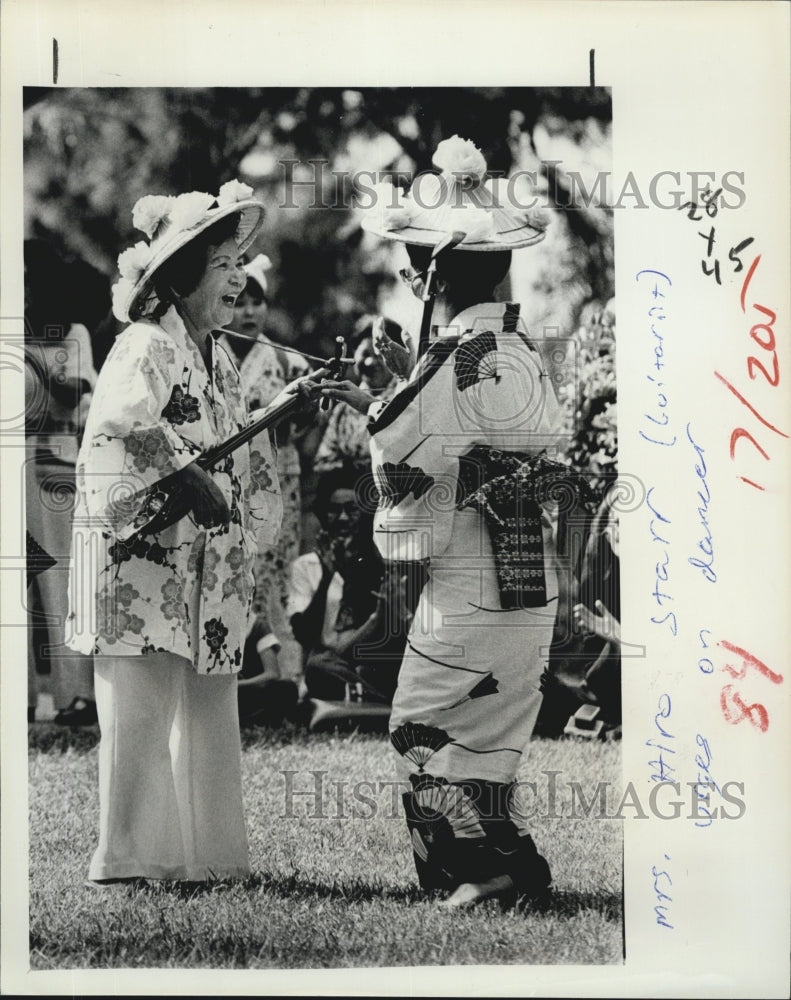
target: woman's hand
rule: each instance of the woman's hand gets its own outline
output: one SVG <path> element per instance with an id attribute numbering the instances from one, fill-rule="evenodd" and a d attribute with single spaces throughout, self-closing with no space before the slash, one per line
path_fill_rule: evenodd
<path id="1" fill-rule="evenodd" d="M 320 386 L 320 393 L 322 397 L 342 401 L 357 411 L 364 414 L 375 400 L 375 397 L 349 380 L 344 380 L 339 382 L 329 381 Z"/>
<path id="2" fill-rule="evenodd" d="M 230 510 L 222 492 L 209 474 L 196 463 L 192 463 L 181 470 L 182 484 L 188 499 L 189 507 L 197 524 L 206 527 L 214 527 L 226 525 L 230 522 Z"/>
<path id="3" fill-rule="evenodd" d="M 289 417 L 293 417 L 297 414 L 307 414 L 315 412 L 318 402 L 316 382 L 327 377 L 330 369 L 322 368 L 307 375 L 295 379 L 286 385 L 261 413 L 274 409 L 287 402 L 293 402 L 295 395 L 298 399 L 298 405 L 289 412 Z M 282 417 L 272 426 L 276 426 L 282 421 Z"/>
<path id="4" fill-rule="evenodd" d="M 391 373 L 400 379 L 407 379 L 414 366 L 414 358 L 411 351 L 392 340 L 385 331 L 383 316 L 375 319 L 372 326 L 372 342 L 375 353 L 380 357 Z M 402 336 L 411 347 L 411 341 L 405 331 Z"/>
<path id="5" fill-rule="evenodd" d="M 337 568 L 336 548 L 334 543 L 326 531 L 322 529 L 317 534 L 315 551 L 320 561 L 323 573 L 329 574 L 331 577 L 335 572 Z"/>

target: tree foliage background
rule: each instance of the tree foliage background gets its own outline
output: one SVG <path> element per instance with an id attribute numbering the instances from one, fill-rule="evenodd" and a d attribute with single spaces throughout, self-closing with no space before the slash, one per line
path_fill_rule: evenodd
<path id="1" fill-rule="evenodd" d="M 537 198 L 554 216 L 544 243 L 514 256 L 509 295 L 518 300 L 533 337 L 568 338 L 566 357 L 547 349 L 544 355 L 567 405 L 569 424 L 568 456 L 579 468 L 611 472 L 615 461 L 614 268 L 612 211 L 595 203 L 585 204 L 569 175 L 575 171 L 590 192 L 598 172 L 611 170 L 611 99 L 604 88 L 166 89 L 25 89 L 25 186 L 26 236 L 48 239 L 65 258 L 81 258 L 114 282 L 117 253 L 139 238 L 130 221 L 133 204 L 145 193 L 216 192 L 222 183 L 236 177 L 252 185 L 267 208 L 266 224 L 252 252 L 265 251 L 274 262 L 272 325 L 279 337 L 313 353 L 327 352 L 336 334 L 348 335 L 361 314 L 381 311 L 413 330 L 419 322 L 417 304 L 394 279 L 403 250 L 362 233 L 354 203 L 356 171 L 415 173 L 431 169 L 431 157 L 439 141 L 456 133 L 473 140 L 483 151 L 491 172 L 535 171 Z M 117 329 L 109 319 L 96 330 L 96 354 L 101 362 Z"/>

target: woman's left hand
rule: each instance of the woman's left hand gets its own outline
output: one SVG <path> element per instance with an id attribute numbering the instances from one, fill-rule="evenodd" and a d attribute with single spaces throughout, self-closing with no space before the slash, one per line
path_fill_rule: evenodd
<path id="1" fill-rule="evenodd" d="M 375 397 L 349 380 L 325 382 L 320 388 L 321 396 L 327 398 L 344 402 L 357 411 L 364 414 L 375 400 Z"/>
<path id="2" fill-rule="evenodd" d="M 285 386 L 283 390 L 273 399 L 267 408 L 273 408 L 285 402 L 292 400 L 294 396 L 298 396 L 298 407 L 291 411 L 290 417 L 296 414 L 309 414 L 317 408 L 318 402 L 316 381 L 325 378 L 329 373 L 329 369 L 323 368 L 317 371 L 293 380 Z"/>

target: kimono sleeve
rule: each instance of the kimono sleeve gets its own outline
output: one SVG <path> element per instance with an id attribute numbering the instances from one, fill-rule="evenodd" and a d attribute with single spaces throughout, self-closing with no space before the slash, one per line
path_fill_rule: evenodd
<path id="1" fill-rule="evenodd" d="M 371 453 L 375 483 L 379 496 L 374 525 L 374 540 L 385 560 L 414 562 L 442 554 L 447 547 L 453 530 L 460 455 L 465 454 L 480 439 L 477 422 L 463 424 L 458 418 L 452 354 L 426 370 L 431 373 L 418 378 L 379 410 L 371 426 Z"/>
<path id="2" fill-rule="evenodd" d="M 455 353 L 455 392 L 454 407 L 460 423 L 467 428 L 478 427 L 478 438 L 476 443 L 505 451 L 533 455 L 555 447 L 562 436 L 564 417 L 550 378 L 544 367 L 541 356 L 522 334 L 499 332 L 486 332 L 461 343 Z"/>
<path id="3" fill-rule="evenodd" d="M 175 381 L 176 353 L 170 338 L 148 325 L 135 324 L 124 333 L 107 359 L 97 381 L 77 466 L 77 482 L 90 518 L 122 540 L 150 521 L 156 512 L 147 508 L 147 491 L 160 481 L 191 463 L 201 450 L 196 443 L 180 435 L 162 414 L 170 401 Z"/>

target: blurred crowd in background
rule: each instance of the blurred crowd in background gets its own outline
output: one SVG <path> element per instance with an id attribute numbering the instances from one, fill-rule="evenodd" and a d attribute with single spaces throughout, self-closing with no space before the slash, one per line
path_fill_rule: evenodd
<path id="1" fill-rule="evenodd" d="M 538 730 L 555 737 L 580 705 L 597 705 L 606 732 L 620 726 L 620 660 L 616 629 L 600 627 L 606 614 L 618 625 L 618 519 L 609 489 L 617 474 L 614 270 L 612 210 L 580 199 L 573 173 L 592 191 L 598 172 L 610 169 L 611 107 L 609 92 L 597 88 L 271 89 L 25 89 L 25 301 L 26 473 L 28 568 L 28 718 L 34 722 L 44 693 L 62 726 L 96 723 L 91 658 L 67 651 L 63 639 L 76 455 L 96 376 L 120 328 L 109 308 L 118 250 L 134 241 L 130 208 L 142 194 L 211 190 L 238 176 L 268 208 L 264 228 L 248 255 L 248 285 L 237 302 L 232 330 L 220 336 L 239 367 L 250 407 L 266 405 L 291 379 L 319 365 L 341 335 L 354 362 L 350 376 L 384 399 L 396 383 L 372 347 L 373 317 L 387 316 L 387 334 L 396 341 L 416 325 L 414 298 L 397 280 L 402 250 L 367 236 L 359 226 L 360 171 L 412 175 L 428 169 L 437 140 L 460 130 L 483 149 L 491 171 L 534 173 L 536 195 L 552 216 L 546 239 L 534 253 L 517 255 L 504 297 L 517 300 L 568 416 L 564 460 L 586 476 L 601 506 L 583 530 L 575 555 L 575 591 L 566 597 L 584 628 L 577 636 L 557 635 Z M 387 714 L 410 621 L 423 582 L 420 574 L 384 567 L 373 546 L 371 505 L 360 502 L 360 483 L 371 477 L 365 417 L 339 402 L 310 422 L 289 421 L 277 431 L 278 471 L 285 505 L 280 540 L 258 553 L 255 611 L 238 686 L 241 722 L 276 724 L 285 718 L 318 720 L 305 705 L 344 705 L 345 717 Z"/>

